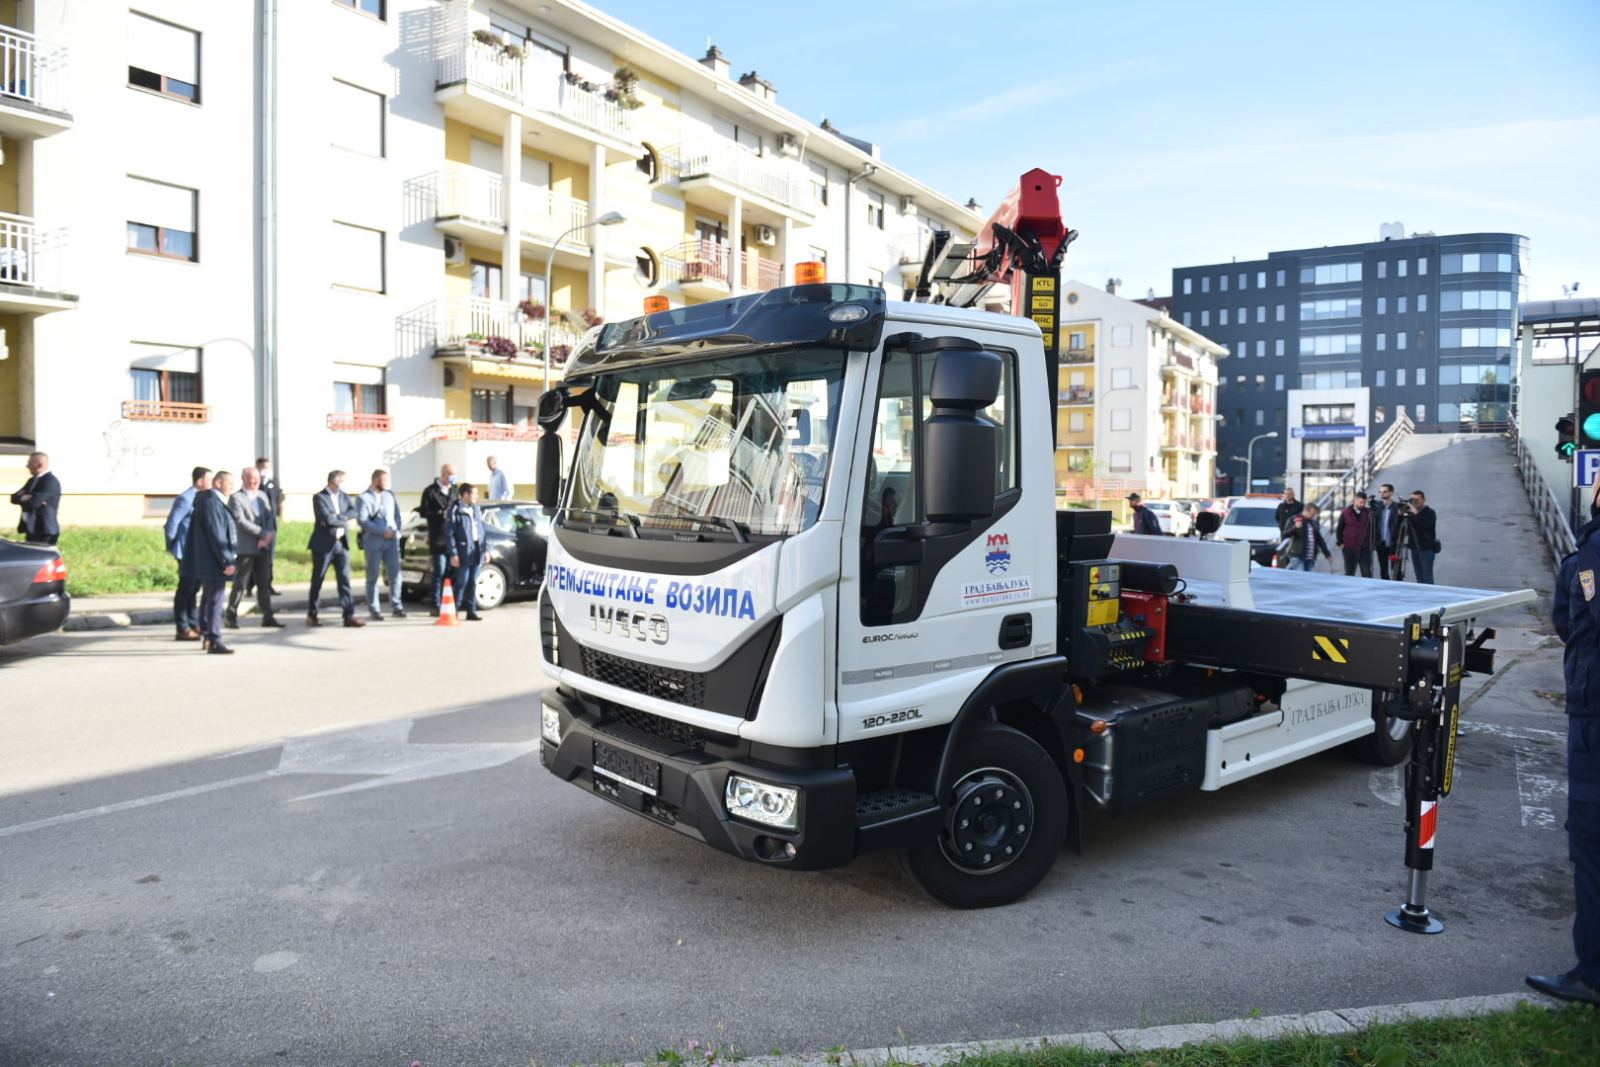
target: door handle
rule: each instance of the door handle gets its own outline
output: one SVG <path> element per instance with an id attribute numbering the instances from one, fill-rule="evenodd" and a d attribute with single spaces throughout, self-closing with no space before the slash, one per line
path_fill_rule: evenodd
<path id="1" fill-rule="evenodd" d="M 1032 618 L 1030 613 L 1005 616 L 1000 625 L 998 644 L 1001 649 L 1013 649 L 1027 646 L 1032 641 Z"/>

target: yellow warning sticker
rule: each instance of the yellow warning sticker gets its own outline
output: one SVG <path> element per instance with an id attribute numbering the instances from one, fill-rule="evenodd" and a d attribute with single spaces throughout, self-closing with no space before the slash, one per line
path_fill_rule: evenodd
<path id="1" fill-rule="evenodd" d="M 1050 295 L 1036 295 L 1031 297 L 1030 306 L 1033 311 L 1053 311 L 1055 308 L 1055 297 Z"/>
<path id="2" fill-rule="evenodd" d="M 1042 329 L 1050 329 L 1054 327 L 1055 321 L 1055 316 L 1051 314 L 1033 314 L 1030 318 Z"/>
<path id="3" fill-rule="evenodd" d="M 1056 279 L 1049 277 L 1036 277 L 1031 279 L 1031 287 L 1033 292 L 1054 292 L 1056 289 Z"/>
<path id="4" fill-rule="evenodd" d="M 1330 661 L 1340 664 L 1346 664 L 1348 660 L 1347 655 L 1350 645 L 1349 639 L 1340 639 L 1335 640 L 1321 635 L 1313 635 L 1314 642 L 1313 655 L 1313 661 Z"/>
<path id="5" fill-rule="evenodd" d="M 1087 625 L 1092 627 L 1115 625 L 1119 617 L 1120 601 L 1115 599 L 1092 602 L 1088 605 L 1087 619 Z"/>

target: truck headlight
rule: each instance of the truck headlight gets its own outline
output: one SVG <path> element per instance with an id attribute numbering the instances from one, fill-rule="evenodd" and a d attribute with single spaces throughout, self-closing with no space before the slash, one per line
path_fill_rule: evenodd
<path id="1" fill-rule="evenodd" d="M 772 785 L 730 774 L 725 791 L 725 804 L 730 815 L 749 821 L 790 830 L 797 829 L 799 789 Z"/>
<path id="2" fill-rule="evenodd" d="M 561 727 L 559 710 L 547 704 L 542 704 L 542 735 L 544 739 L 553 745 L 559 746 L 561 742 Z"/>

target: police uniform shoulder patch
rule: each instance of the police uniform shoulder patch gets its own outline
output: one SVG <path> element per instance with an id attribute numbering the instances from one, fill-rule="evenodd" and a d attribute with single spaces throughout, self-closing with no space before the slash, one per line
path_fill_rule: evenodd
<path id="1" fill-rule="evenodd" d="M 1579 571 L 1578 577 L 1585 601 L 1593 601 L 1596 594 L 1596 583 L 1595 572 L 1592 568 Z"/>

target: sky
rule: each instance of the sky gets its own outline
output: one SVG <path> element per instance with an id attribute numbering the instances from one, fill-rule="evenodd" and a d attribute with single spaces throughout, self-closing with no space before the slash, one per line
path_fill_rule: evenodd
<path id="1" fill-rule="evenodd" d="M 735 76 L 754 69 L 778 88 L 780 104 L 814 122 L 826 117 L 848 134 L 878 143 L 885 161 L 960 202 L 974 196 L 988 213 L 1026 170 L 1039 166 L 1062 176 L 1063 214 L 1081 236 L 1069 251 L 1066 274 L 1097 285 L 1119 277 L 1125 295 L 1169 294 L 1173 267 L 1260 258 L 1271 251 L 1376 240 L 1382 222 L 1400 221 L 1409 232 L 1515 232 L 1531 240 L 1527 299 L 1560 298 L 1563 286 L 1581 282 L 1580 296 L 1600 293 L 1600 0 L 1529 0 L 1507 3 L 1342 0 L 1338 3 L 1153 2 L 957 3 L 952 0 L 809 0 L 805 4 L 717 0 L 590 0 L 603 10 L 697 59 L 712 39 L 729 58 Z"/>

